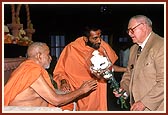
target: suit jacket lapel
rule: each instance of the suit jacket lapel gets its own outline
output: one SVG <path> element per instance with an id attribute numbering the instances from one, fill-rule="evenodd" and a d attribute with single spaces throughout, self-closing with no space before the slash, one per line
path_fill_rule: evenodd
<path id="1" fill-rule="evenodd" d="M 146 44 L 141 53 L 139 57 L 135 63 L 136 63 L 135 72 L 135 77 L 139 75 L 140 73 L 140 69 L 141 71 L 144 66 L 144 63 L 142 63 L 146 61 L 145 60 L 149 53 L 149 49 L 150 50 L 153 43 L 154 37 L 154 33 L 152 32 Z"/>
<path id="2" fill-rule="evenodd" d="M 150 37 L 147 42 L 140 55 L 137 60 L 137 53 L 138 45 L 134 47 L 134 48 L 130 55 L 132 55 L 132 59 L 131 62 L 134 66 L 131 77 L 130 81 L 130 85 L 129 90 L 132 91 L 132 88 L 133 82 L 141 73 L 142 67 L 143 69 L 145 65 L 145 61 L 149 54 L 152 54 L 151 53 L 151 47 L 155 39 L 155 35 L 152 31 L 152 35 L 151 33 Z M 131 97 L 130 100 L 131 104 L 133 102 L 133 98 Z M 133 96 L 132 95 L 132 94 L 130 91 L 130 96 Z M 150 53 L 149 52 L 150 50 Z"/>

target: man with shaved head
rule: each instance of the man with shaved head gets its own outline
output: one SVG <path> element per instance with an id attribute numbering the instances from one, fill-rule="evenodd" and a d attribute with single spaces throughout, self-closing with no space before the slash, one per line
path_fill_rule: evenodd
<path id="1" fill-rule="evenodd" d="M 14 70 L 14 71 L 11 75 L 7 83 L 4 88 L 4 105 L 7 106 L 33 106 L 40 107 L 38 106 L 44 107 L 48 107 L 52 106 L 59 107 L 67 104 L 75 99 L 80 96 L 84 94 L 90 93 L 96 90 L 97 85 L 97 81 L 95 80 L 89 80 L 84 82 L 81 86 L 81 87 L 76 90 L 75 91 L 64 94 L 57 94 L 50 80 L 50 78 L 46 70 L 44 69 L 48 69 L 50 66 L 51 59 L 52 59 L 49 53 L 49 47 L 44 43 L 38 42 L 34 42 L 29 46 L 27 51 L 28 59 L 21 63 L 18 68 Z"/>

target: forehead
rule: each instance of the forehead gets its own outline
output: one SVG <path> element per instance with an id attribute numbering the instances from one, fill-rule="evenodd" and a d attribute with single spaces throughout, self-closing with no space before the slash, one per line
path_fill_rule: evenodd
<path id="1" fill-rule="evenodd" d="M 128 29 L 131 28 L 137 24 L 137 20 L 136 19 L 132 19 L 129 21 L 128 28 Z"/>
<path id="2" fill-rule="evenodd" d="M 100 35 L 101 34 L 101 30 L 95 30 L 97 31 L 91 30 L 90 32 L 90 36 Z"/>

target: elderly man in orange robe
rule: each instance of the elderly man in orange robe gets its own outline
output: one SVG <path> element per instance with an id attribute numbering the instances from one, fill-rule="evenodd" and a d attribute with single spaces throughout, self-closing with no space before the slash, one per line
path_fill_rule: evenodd
<path id="1" fill-rule="evenodd" d="M 91 72 L 90 73 L 88 61 L 90 58 L 91 53 L 95 50 L 99 50 L 101 52 L 105 50 L 112 63 L 114 64 L 118 57 L 113 49 L 106 42 L 101 39 L 101 31 L 99 28 L 91 27 L 87 27 L 85 32 L 83 36 L 78 38 L 74 41 L 67 45 L 62 52 L 60 56 L 54 71 L 53 73 L 54 77 L 54 80 L 57 81 L 59 87 L 65 90 L 74 90 L 80 87 L 80 86 L 83 82 L 88 80 L 91 79 L 95 79 L 95 78 Z M 76 102 L 77 102 L 77 110 L 80 111 L 107 111 L 107 81 L 104 79 L 98 79 L 98 85 L 97 90 L 87 95 L 84 95 L 80 97 L 79 98 Z M 115 71 L 119 71 L 121 72 L 126 71 L 126 68 L 118 67 L 120 66 L 113 65 L 114 70 Z"/>
<path id="2" fill-rule="evenodd" d="M 95 91 L 97 86 L 97 82 L 98 81 L 89 79 L 79 87 L 79 88 L 72 92 L 69 92 L 65 94 L 58 94 L 54 88 L 50 80 L 50 78 L 46 70 L 45 69 L 49 68 L 51 60 L 51 56 L 49 54 L 49 50 L 48 46 L 44 43 L 38 42 L 34 42 L 29 46 L 27 51 L 28 57 L 28 59 L 21 64 L 20 65 L 11 75 L 10 78 L 4 88 L 4 105 L 7 106 L 24 106 L 49 107 L 53 106 L 58 107 L 65 105 L 72 101 L 78 97 L 89 92 Z"/>

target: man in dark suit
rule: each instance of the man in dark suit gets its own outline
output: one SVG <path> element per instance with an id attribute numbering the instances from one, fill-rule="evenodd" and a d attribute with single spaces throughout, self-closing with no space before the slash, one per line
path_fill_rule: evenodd
<path id="1" fill-rule="evenodd" d="M 133 111 L 163 111 L 164 109 L 164 39 L 152 31 L 152 21 L 147 17 L 143 15 L 137 15 L 132 17 L 129 21 L 128 28 L 127 32 L 132 39 L 135 44 L 131 47 L 130 52 L 128 64 L 128 71 L 124 73 L 122 79 L 120 83 L 122 89 L 127 90 L 126 91 L 130 98 L 130 102 L 131 106 L 130 110 Z M 139 46 L 141 46 L 141 49 L 139 49 Z"/>

